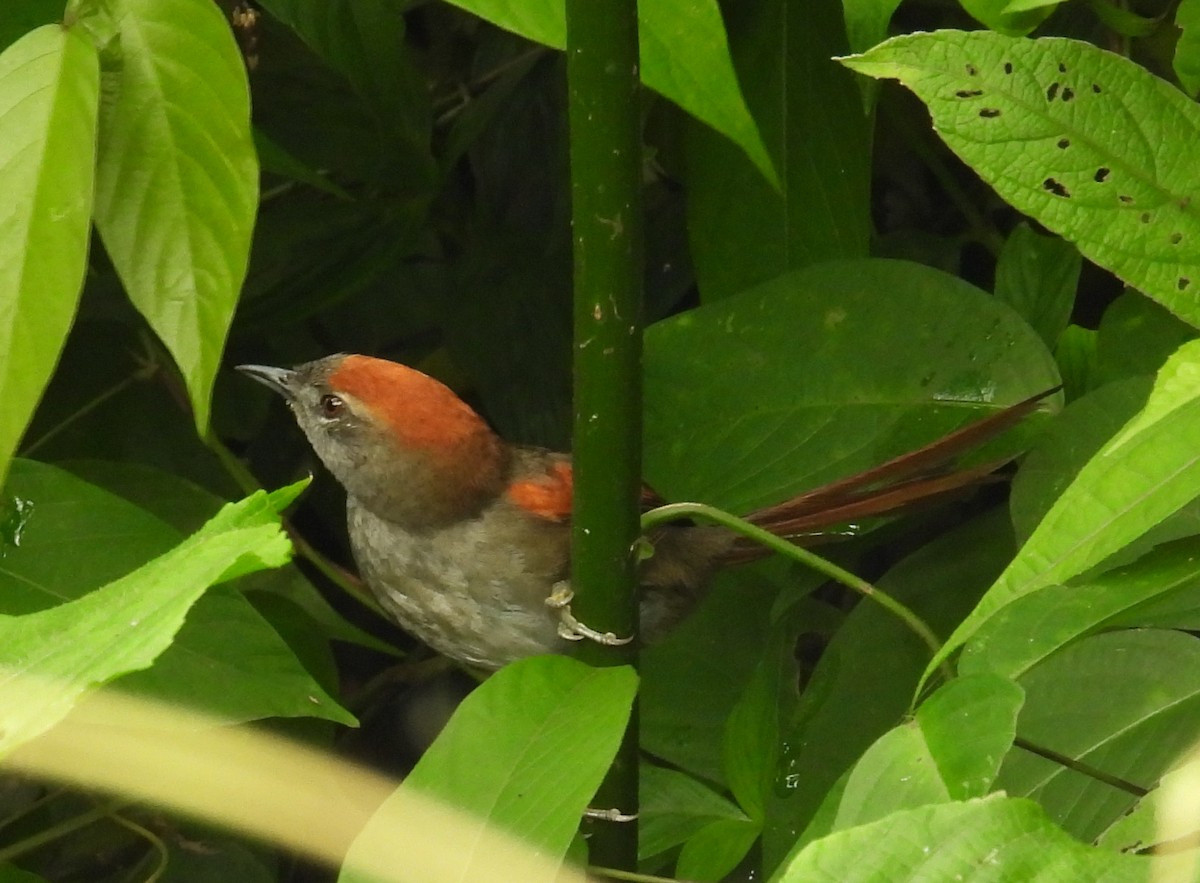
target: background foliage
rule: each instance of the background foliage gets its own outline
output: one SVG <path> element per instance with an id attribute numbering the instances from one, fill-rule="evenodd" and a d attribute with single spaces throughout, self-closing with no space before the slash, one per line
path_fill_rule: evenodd
<path id="1" fill-rule="evenodd" d="M 1191 767 L 1175 768 L 1200 734 L 1200 518 L 1199 193 L 1200 14 L 1196 1 L 880 3 L 863 0 L 642 0 L 640 14 L 646 232 L 645 473 L 659 492 L 744 513 L 917 447 L 976 417 L 1061 384 L 1065 391 L 1004 444 L 1028 447 L 1011 485 L 892 523 L 848 525 L 827 554 L 916 610 L 946 642 L 938 656 L 890 614 L 778 558 L 723 573 L 701 608 L 667 641 L 644 651 L 640 676 L 554 658 L 523 661 L 478 687 L 428 753 L 424 750 L 472 679 L 445 672 L 359 600 L 348 577 L 341 491 L 319 472 L 286 521 L 300 555 L 291 562 L 278 514 L 298 496 L 314 459 L 281 405 L 228 369 L 238 363 L 292 364 L 337 351 L 374 353 L 414 364 L 454 385 L 510 440 L 569 447 L 571 284 L 563 8 L 559 2 L 324 0 L 71 0 L 7 0 L 0 10 L 0 468 L 0 754 L 33 744 L 104 684 L 201 709 L 230 724 L 269 719 L 271 729 L 394 772 L 416 768 L 405 789 L 437 794 L 558 858 L 585 856 L 577 822 L 618 743 L 636 688 L 641 708 L 640 870 L 694 880 L 1034 880 L 1151 879 L 1150 846 L 1170 840 L 1176 879 L 1190 879 L 1197 813 L 1164 832 L 1153 817 Z M 9 776 L 0 781 L 0 880 L 313 880 L 339 875 L 179 818 Z M 510 870 L 463 846 L 458 874 Z M 340 876 L 357 880 L 353 857 L 389 830 L 368 824 Z"/>

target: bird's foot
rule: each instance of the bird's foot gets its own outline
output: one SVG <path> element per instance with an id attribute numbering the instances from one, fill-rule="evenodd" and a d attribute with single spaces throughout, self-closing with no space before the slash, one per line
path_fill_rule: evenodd
<path id="1" fill-rule="evenodd" d="M 624 823 L 636 821 L 639 817 L 638 813 L 627 814 L 622 812 L 617 808 L 605 809 L 600 809 L 588 807 L 584 812 L 584 817 L 589 819 L 603 821 Z"/>
<path id="2" fill-rule="evenodd" d="M 574 597 L 573 591 L 567 585 L 558 585 L 545 600 L 547 606 L 559 612 L 558 635 L 564 639 L 574 641 L 588 639 L 605 646 L 621 646 L 631 642 L 634 636 L 620 637 L 611 632 L 600 632 L 579 621 L 572 613 L 570 604 Z"/>

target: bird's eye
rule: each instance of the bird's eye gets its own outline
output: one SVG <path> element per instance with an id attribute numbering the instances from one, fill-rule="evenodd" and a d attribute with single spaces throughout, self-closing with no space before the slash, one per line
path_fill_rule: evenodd
<path id="1" fill-rule="evenodd" d="M 324 417 L 329 418 L 335 418 L 341 414 L 345 406 L 344 400 L 336 395 L 328 394 L 321 397 L 320 402 L 320 408 Z"/>

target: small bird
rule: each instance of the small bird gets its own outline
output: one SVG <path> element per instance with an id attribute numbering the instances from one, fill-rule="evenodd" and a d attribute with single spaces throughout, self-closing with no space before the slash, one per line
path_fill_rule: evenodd
<path id="1" fill-rule="evenodd" d="M 490 670 L 529 655 L 563 651 L 580 638 L 618 644 L 622 639 L 592 630 L 572 616 L 569 576 L 573 482 L 570 456 L 537 447 L 509 444 L 447 386 L 411 367 L 363 355 L 336 354 L 289 369 L 241 364 L 237 369 L 283 396 L 319 458 L 347 491 L 348 530 L 354 557 L 364 582 L 401 627 L 440 653 L 469 666 Z M 994 413 L 922 449 L 748 516 L 750 522 L 802 543 L 822 527 L 884 513 L 984 481 L 1006 460 L 952 473 L 945 468 L 959 452 L 1019 421 L 1046 393 Z M 713 569 L 766 554 L 723 528 L 673 523 L 649 538 L 655 550 L 640 569 L 641 639 L 652 642 L 696 604 Z M 646 506 L 660 502 L 647 490 Z"/>

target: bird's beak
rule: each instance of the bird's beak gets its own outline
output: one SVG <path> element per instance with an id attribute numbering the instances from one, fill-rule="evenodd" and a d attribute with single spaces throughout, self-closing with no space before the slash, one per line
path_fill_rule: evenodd
<path id="1" fill-rule="evenodd" d="M 281 395 L 290 402 L 295 398 L 293 384 L 296 374 L 295 370 L 259 365 L 238 365 L 235 369 L 261 383 Z"/>

